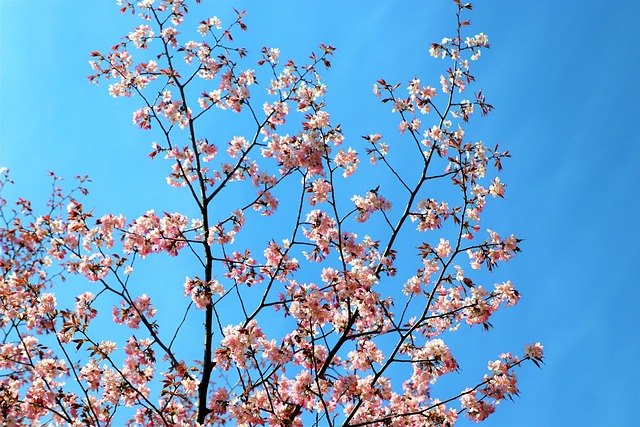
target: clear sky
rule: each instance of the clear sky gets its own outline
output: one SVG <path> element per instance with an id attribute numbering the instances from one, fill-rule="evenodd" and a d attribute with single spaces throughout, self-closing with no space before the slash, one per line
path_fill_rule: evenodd
<path id="1" fill-rule="evenodd" d="M 501 404 L 486 426 L 637 426 L 640 340 L 636 295 L 640 274 L 640 233 L 637 226 L 640 143 L 637 130 L 640 68 L 638 24 L 639 1 L 524 1 L 478 0 L 470 17 L 475 31 L 487 33 L 492 46 L 476 69 L 477 83 L 497 110 L 476 123 L 473 129 L 488 145 L 499 143 L 513 154 L 500 178 L 508 184 L 507 197 L 493 212 L 500 228 L 524 237 L 523 253 L 499 269 L 499 274 L 517 284 L 524 297 L 517 307 L 505 310 L 493 321 L 494 329 L 488 334 L 459 332 L 468 352 L 488 353 L 467 370 L 479 376 L 485 370 L 486 360 L 502 351 L 521 352 L 523 343 L 541 341 L 545 347 L 546 363 L 541 371 L 528 364 L 519 371 L 521 398 Z M 152 137 L 135 129 L 130 118 L 137 101 L 110 98 L 104 84 L 96 88 L 87 82 L 89 51 L 106 50 L 132 29 L 132 19 L 120 17 L 115 1 L 87 0 L 0 0 L 0 166 L 10 167 L 16 194 L 42 202 L 49 192 L 48 169 L 66 177 L 88 173 L 93 182 L 87 204 L 99 213 L 114 212 L 133 218 L 149 209 L 179 211 L 182 197 L 162 183 L 167 164 L 146 159 Z M 397 121 L 371 94 L 372 83 L 379 78 L 404 83 L 415 76 L 436 87 L 443 64 L 428 57 L 429 43 L 449 34 L 455 18 L 448 0 L 408 1 L 205 1 L 193 14 L 231 16 L 231 7 L 247 8 L 249 32 L 241 40 L 256 53 L 263 44 L 280 48 L 284 56 L 302 59 L 321 42 L 338 47 L 332 69 L 325 74 L 331 115 L 351 138 L 376 131 L 392 134 Z"/>

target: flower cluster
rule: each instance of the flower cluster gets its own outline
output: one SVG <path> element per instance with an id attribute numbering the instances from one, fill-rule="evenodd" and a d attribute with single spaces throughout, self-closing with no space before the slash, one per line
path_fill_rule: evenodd
<path id="1" fill-rule="evenodd" d="M 358 222 L 363 222 L 367 221 L 372 213 L 379 210 L 382 211 L 386 211 L 390 210 L 392 205 L 391 202 L 381 196 L 375 191 L 368 191 L 365 197 L 357 196 L 353 196 L 351 199 L 354 203 L 358 212 L 357 219 Z"/>
<path id="2" fill-rule="evenodd" d="M 184 295 L 190 297 L 198 309 L 205 309 L 211 304 L 213 295 L 224 295 L 224 289 L 222 284 L 216 280 L 214 280 L 207 282 L 203 282 L 200 278 L 196 277 L 193 279 L 187 277 L 184 286 Z"/>
<path id="3" fill-rule="evenodd" d="M 120 307 L 114 306 L 113 309 L 113 321 L 118 324 L 124 324 L 132 329 L 138 329 L 142 319 L 148 319 L 154 317 L 156 313 L 156 310 L 151 303 L 149 298 L 145 293 L 131 302 L 121 301 Z"/>
<path id="4" fill-rule="evenodd" d="M 177 213 L 170 214 L 166 212 L 162 218 L 157 216 L 153 210 L 147 211 L 147 213 L 135 220 L 126 232 L 124 239 L 124 250 L 128 252 L 135 252 L 143 257 L 155 252 L 167 252 L 169 255 L 176 256 L 179 250 L 186 246 L 187 242 L 184 236 L 184 232 L 188 225 L 188 220 L 184 215 Z"/>

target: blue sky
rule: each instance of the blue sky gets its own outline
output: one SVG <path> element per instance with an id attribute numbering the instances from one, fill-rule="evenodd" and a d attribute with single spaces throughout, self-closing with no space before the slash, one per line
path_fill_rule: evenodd
<path id="1" fill-rule="evenodd" d="M 638 196 L 640 143 L 636 129 L 640 93 L 637 22 L 640 2 L 555 1 L 517 2 L 486 0 L 474 2 L 473 29 L 487 33 L 493 49 L 484 53 L 474 75 L 496 112 L 474 124 L 471 130 L 489 144 L 498 143 L 513 154 L 500 178 L 508 184 L 507 198 L 490 211 L 496 226 L 524 238 L 524 253 L 498 270 L 500 277 L 511 279 L 524 295 L 518 306 L 500 313 L 490 334 L 460 331 L 462 351 L 481 355 L 462 374 L 483 374 L 488 359 L 503 351 L 520 352 L 524 343 L 542 341 L 547 362 L 541 371 L 528 364 L 519 371 L 521 398 L 503 403 L 485 425 L 495 426 L 636 426 L 636 408 L 640 407 L 638 355 L 640 346 L 635 293 L 640 275 L 640 234 L 634 220 L 640 205 Z M 121 17 L 114 1 L 0 0 L 0 166 L 10 167 L 16 194 L 42 202 L 50 188 L 47 169 L 66 177 L 88 173 L 93 182 L 88 203 L 98 213 L 122 213 L 132 218 L 150 209 L 176 211 L 186 198 L 162 183 L 168 165 L 146 160 L 152 135 L 136 130 L 130 119 L 137 100 L 111 99 L 105 85 L 93 86 L 87 82 L 89 51 L 105 51 L 133 28 L 131 19 Z M 283 1 L 239 2 L 206 0 L 192 12 L 229 17 L 232 6 L 248 9 L 248 31 L 240 40 L 256 53 L 262 45 L 278 46 L 286 57 L 301 59 L 321 42 L 338 47 L 332 69 L 324 74 L 332 116 L 352 138 L 376 131 L 392 135 L 397 120 L 370 93 L 375 79 L 404 82 L 416 76 L 435 87 L 444 64 L 428 58 L 428 44 L 449 34 L 454 21 L 449 0 L 391 2 Z"/>

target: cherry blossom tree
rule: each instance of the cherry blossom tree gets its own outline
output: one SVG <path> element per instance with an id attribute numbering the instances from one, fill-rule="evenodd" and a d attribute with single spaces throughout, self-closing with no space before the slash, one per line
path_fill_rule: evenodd
<path id="1" fill-rule="evenodd" d="M 479 422 L 494 412 L 496 403 L 518 394 L 515 368 L 527 360 L 539 366 L 543 358 L 541 344 L 526 345 L 522 355 L 500 354 L 474 384 L 450 396 L 432 397 L 433 384 L 445 375 L 455 376 L 460 366 L 444 339 L 464 325 L 489 329 L 492 313 L 517 303 L 521 296 L 509 280 L 495 282 L 488 273 L 520 252 L 518 237 L 484 229 L 479 222 L 486 203 L 505 195 L 505 184 L 496 176 L 509 153 L 465 136 L 466 123 L 493 110 L 481 90 L 476 90 L 471 68 L 489 46 L 487 35 L 468 33 L 471 5 L 455 0 L 452 33 L 430 47 L 429 54 L 445 64 L 438 82 L 427 85 L 415 77 L 406 84 L 377 80 L 372 89 L 398 124 L 398 134 L 384 136 L 371 127 L 361 139 L 348 138 L 329 113 L 321 76 L 330 66 L 334 48 L 324 44 L 303 63 L 282 59 L 278 48 L 263 47 L 256 62 L 234 40 L 235 33 L 246 30 L 244 11 L 229 23 L 212 16 L 187 29 L 187 0 L 143 0 L 136 4 L 120 0 L 122 11 L 138 14 L 143 22 L 107 53 L 91 52 L 92 82 L 107 81 L 111 97 L 135 97 L 141 105 L 133 114 L 134 124 L 154 135 L 150 157 L 169 161 L 167 184 L 189 194 L 192 205 L 175 212 L 148 211 L 133 219 L 113 214 L 97 215 L 83 205 L 87 177 L 68 187 L 52 173 L 53 189 L 45 212 L 36 213 L 28 200 L 1 201 L 0 318 L 4 341 L 0 349 L 0 423 L 7 426 L 54 425 L 89 426 L 319 425 L 338 426 L 453 426 L 460 415 Z M 168 266 L 173 257 L 189 258 L 190 273 L 182 283 L 163 283 L 160 290 L 146 282 L 138 267 L 154 260 Z M 237 128 L 212 130 L 208 123 L 212 116 L 243 118 Z M 360 172 L 373 189 L 353 195 L 351 182 Z M 162 311 L 153 302 L 162 291 L 176 301 L 173 309 Z M 7 169 L 2 170 L 1 188 L 11 183 Z M 266 227 L 278 238 L 261 239 Z M 68 283 L 83 283 L 79 295 Z"/>

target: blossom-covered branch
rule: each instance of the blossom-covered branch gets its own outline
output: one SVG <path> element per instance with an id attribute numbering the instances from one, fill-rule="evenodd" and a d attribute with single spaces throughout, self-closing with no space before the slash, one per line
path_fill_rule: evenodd
<path id="1" fill-rule="evenodd" d="M 464 324 L 489 330 L 491 316 L 500 309 L 517 304 L 521 295 L 510 280 L 493 281 L 488 273 L 520 252 L 521 238 L 482 228 L 480 222 L 486 204 L 506 195 L 506 186 L 497 175 L 510 152 L 468 137 L 466 123 L 493 110 L 480 89 L 469 95 L 476 83 L 471 68 L 489 46 L 487 35 L 468 33 L 470 4 L 454 0 L 455 29 L 428 51 L 432 57 L 446 61 L 445 72 L 430 85 L 415 76 L 405 84 L 378 79 L 372 89 L 398 123 L 397 133 L 385 136 L 371 124 L 359 130 L 360 139 L 347 134 L 329 111 L 322 75 L 330 67 L 335 48 L 323 44 L 303 62 L 282 59 L 279 48 L 262 47 L 256 57 L 235 42 L 236 32 L 247 30 L 245 11 L 238 11 L 229 25 L 212 15 L 191 28 L 185 22 L 191 7 L 186 0 L 145 0 L 135 3 L 119 1 L 123 12 L 137 13 L 142 22 L 107 53 L 92 52 L 92 82 L 108 81 L 111 97 L 136 97 L 142 105 L 133 112 L 133 123 L 154 139 L 149 157 L 168 161 L 167 185 L 190 195 L 192 206 L 161 213 L 152 208 L 131 218 L 112 214 L 96 215 L 84 207 L 86 176 L 66 192 L 55 175 L 52 196 L 44 214 L 35 214 L 28 201 L 20 198 L 13 208 L 0 198 L 1 279 L 0 422 L 11 425 L 51 422 L 57 425 L 203 426 L 208 425 L 453 426 L 460 414 L 480 422 L 493 412 L 497 403 L 518 393 L 515 369 L 524 361 L 543 362 L 542 345 L 527 345 L 522 357 L 506 352 L 488 364 L 488 373 L 452 396 L 432 397 L 433 382 L 454 376 L 461 366 L 445 340 Z M 168 263 L 173 256 L 193 260 L 183 282 L 161 277 L 161 286 L 151 286 L 137 267 L 142 263 Z M 82 291 L 69 301 L 65 280 L 83 283 Z M 211 117 L 217 116 L 239 126 L 211 130 Z M 367 175 L 370 189 L 362 192 L 352 182 L 359 173 Z M 170 313 L 157 302 L 168 295 L 175 302 Z M 2 171 L 1 187 L 11 184 L 7 170 Z M 200 337 L 197 357 L 192 354 L 194 337 Z"/>

